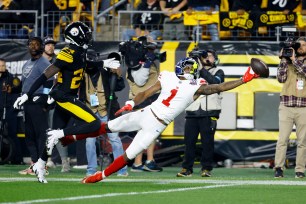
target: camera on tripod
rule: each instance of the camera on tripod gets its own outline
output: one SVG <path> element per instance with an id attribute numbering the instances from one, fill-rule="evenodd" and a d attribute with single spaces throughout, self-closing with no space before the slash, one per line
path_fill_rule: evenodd
<path id="1" fill-rule="evenodd" d="M 293 53 L 293 48 L 296 52 L 299 47 L 300 47 L 300 43 L 296 42 L 295 35 L 296 31 L 297 33 L 297 28 L 293 27 L 282 27 L 281 31 L 287 33 L 287 39 L 283 42 L 280 43 L 280 45 L 283 49 L 283 51 L 281 57 L 289 58 L 292 57 Z"/>

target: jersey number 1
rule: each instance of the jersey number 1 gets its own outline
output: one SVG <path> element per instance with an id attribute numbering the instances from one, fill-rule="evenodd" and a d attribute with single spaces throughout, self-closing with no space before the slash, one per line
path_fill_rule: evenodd
<path id="1" fill-rule="evenodd" d="M 174 98 L 178 91 L 177 89 L 173 89 L 169 92 L 171 92 L 171 94 L 168 98 L 163 100 L 162 103 L 166 106 L 168 106 L 166 107 L 170 106 L 170 101 Z"/>

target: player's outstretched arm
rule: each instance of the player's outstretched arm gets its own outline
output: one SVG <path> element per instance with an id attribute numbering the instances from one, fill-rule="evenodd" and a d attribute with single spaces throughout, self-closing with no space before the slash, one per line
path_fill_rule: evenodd
<path id="1" fill-rule="evenodd" d="M 225 82 L 220 84 L 204 85 L 200 86 L 196 93 L 198 95 L 208 95 L 225 91 L 233 89 L 241 85 L 250 81 L 255 78 L 256 78 L 260 77 L 252 71 L 250 67 L 249 67 L 245 73 L 243 77 L 241 77 L 241 79 L 233 81 Z"/>

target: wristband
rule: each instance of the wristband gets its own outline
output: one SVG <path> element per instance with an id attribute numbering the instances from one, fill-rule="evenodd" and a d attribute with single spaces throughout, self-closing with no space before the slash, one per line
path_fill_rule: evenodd
<path id="1" fill-rule="evenodd" d="M 132 100 L 128 100 L 130 101 L 126 101 L 125 105 L 131 105 L 132 107 L 132 109 L 135 105 L 135 102 Z"/>

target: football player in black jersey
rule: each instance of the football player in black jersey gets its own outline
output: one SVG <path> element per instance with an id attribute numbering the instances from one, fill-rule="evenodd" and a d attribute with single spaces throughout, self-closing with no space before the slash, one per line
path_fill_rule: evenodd
<path id="1" fill-rule="evenodd" d="M 66 27 L 64 32 L 65 40 L 69 45 L 60 51 L 54 63 L 50 65 L 40 77 L 32 85 L 28 93 L 24 94 L 17 99 L 14 104 L 14 108 L 17 108 L 23 104 L 33 94 L 35 90 L 49 78 L 58 73 L 57 82 L 54 86 L 49 94 L 52 97 L 56 104 L 53 119 L 53 130 L 47 130 L 48 139 L 45 148 L 46 150 L 33 167 L 33 169 L 37 176 L 39 182 L 43 183 L 47 183 L 45 176 L 45 166 L 48 156 L 51 155 L 53 147 L 58 143 L 58 139 L 66 135 L 73 135 L 91 132 L 99 130 L 101 124 L 100 121 L 90 108 L 78 99 L 78 90 L 85 71 L 93 71 L 99 67 L 115 69 L 120 67 L 120 62 L 114 59 L 114 58 L 101 61 L 100 62 L 86 61 L 86 52 L 92 40 L 92 33 L 89 27 L 83 23 L 78 21 L 79 22 L 73 22 Z M 68 127 L 68 123 L 71 118 L 75 119 L 75 125 Z M 48 137 L 50 136 L 57 136 L 55 137 Z"/>

